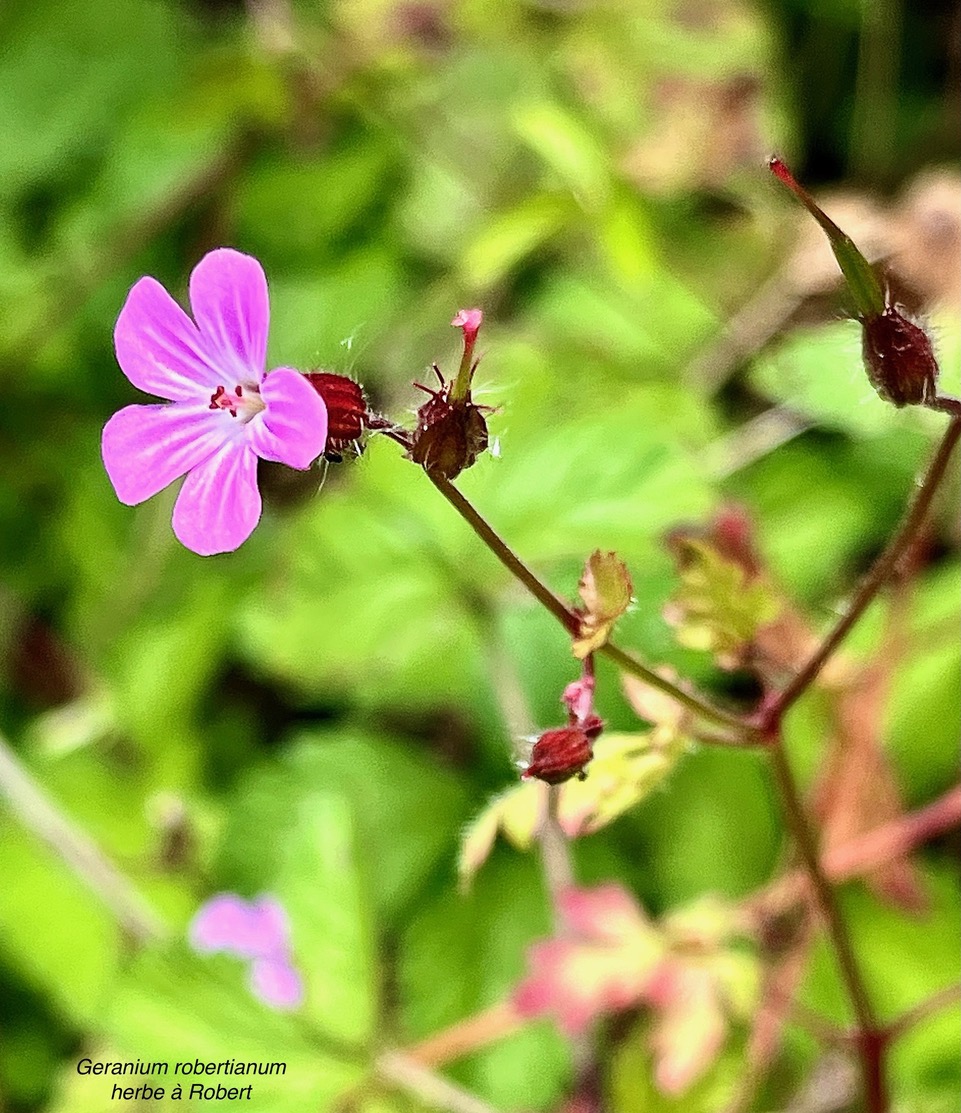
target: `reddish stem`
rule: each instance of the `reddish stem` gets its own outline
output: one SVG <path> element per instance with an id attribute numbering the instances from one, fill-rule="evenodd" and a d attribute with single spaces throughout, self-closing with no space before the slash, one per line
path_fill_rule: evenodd
<path id="1" fill-rule="evenodd" d="M 961 786 L 955 786 L 940 797 L 917 811 L 899 817 L 826 852 L 821 859 L 822 870 L 832 882 L 839 883 L 871 871 L 877 867 L 910 852 L 933 838 L 961 824 Z M 805 869 L 797 869 L 785 875 L 748 900 L 748 907 L 772 914 L 783 909 L 799 898 L 807 876 Z"/>
<path id="2" fill-rule="evenodd" d="M 774 727 L 793 704 L 817 677 L 824 666 L 895 570 L 899 561 L 915 540 L 946 472 L 950 458 L 961 435 L 961 415 L 951 420 L 899 529 L 859 586 L 845 612 L 801 670 L 765 711 L 764 726 Z"/>

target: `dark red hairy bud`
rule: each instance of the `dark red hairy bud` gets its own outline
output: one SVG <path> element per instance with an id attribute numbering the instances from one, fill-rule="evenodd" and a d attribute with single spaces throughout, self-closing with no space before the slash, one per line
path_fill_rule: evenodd
<path id="1" fill-rule="evenodd" d="M 872 267 L 853 242 L 824 212 L 805 189 L 800 186 L 780 159 L 774 156 L 768 164 L 775 176 L 791 190 L 819 223 L 828 238 L 855 305 L 857 318 L 862 326 L 862 349 L 865 368 L 870 381 L 881 398 L 899 407 L 914 404 L 932 405 L 939 401 L 937 393 L 938 367 L 929 338 L 921 328 L 907 319 L 886 297 Z"/>
<path id="2" fill-rule="evenodd" d="M 923 330 L 904 316 L 896 306 L 888 304 L 880 314 L 862 319 L 862 347 L 865 366 L 869 379 L 880 397 L 899 407 L 912 404 L 931 404 L 936 398 L 939 369 L 929 338 Z"/>
<path id="3" fill-rule="evenodd" d="M 488 446 L 488 432 L 484 411 L 487 407 L 478 407 L 470 398 L 454 399 L 450 398 L 451 384 L 441 380 L 441 386 L 418 411 L 416 428 L 413 432 L 410 451 L 410 458 L 422 466 L 429 475 L 452 479 L 465 469 L 471 466 Z"/>
<path id="4" fill-rule="evenodd" d="M 478 332 L 483 322 L 483 311 L 476 309 L 459 310 L 450 324 L 462 330 L 464 346 L 458 373 L 450 383 L 445 380 L 435 363 L 433 369 L 439 381 L 439 389 L 435 391 L 418 383 L 413 384 L 430 395 L 430 399 L 419 408 L 417 426 L 412 435 L 409 456 L 435 478 L 452 479 L 475 462 L 488 446 L 488 433 L 485 415 L 491 408 L 476 405 L 471 398 L 471 384 L 477 364 L 473 357 Z"/>
<path id="5" fill-rule="evenodd" d="M 305 375 L 323 399 L 327 408 L 328 422 L 328 433 L 325 455 L 338 459 L 347 448 L 357 447 L 369 418 L 368 404 L 362 387 L 349 377 L 329 372 L 312 372 Z"/>
<path id="6" fill-rule="evenodd" d="M 576 775 L 582 780 L 587 776 L 583 769 L 593 758 L 592 742 L 585 730 L 571 726 L 547 731 L 538 738 L 533 747 L 529 764 L 522 774 L 523 778 L 537 778 L 549 784 L 559 784 Z"/>

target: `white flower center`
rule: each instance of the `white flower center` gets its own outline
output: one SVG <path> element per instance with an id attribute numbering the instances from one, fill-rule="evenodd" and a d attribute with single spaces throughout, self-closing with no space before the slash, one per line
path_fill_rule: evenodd
<path id="1" fill-rule="evenodd" d="M 214 410 L 225 410 L 233 417 L 237 417 L 244 423 L 248 422 L 258 413 L 266 408 L 258 386 L 249 384 L 245 386 L 238 384 L 230 392 L 222 385 L 218 386 L 215 392 L 211 395 L 209 409 Z"/>

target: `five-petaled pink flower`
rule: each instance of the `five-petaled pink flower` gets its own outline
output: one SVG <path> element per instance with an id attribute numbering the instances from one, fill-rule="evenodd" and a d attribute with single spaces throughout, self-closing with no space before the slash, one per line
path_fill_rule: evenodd
<path id="1" fill-rule="evenodd" d="M 117 359 L 126 377 L 139 389 L 166 400 L 164 404 L 125 406 L 106 423 L 102 439 L 102 459 L 120 501 L 132 506 L 145 500 L 186 474 L 173 511 L 173 529 L 180 542 L 201 556 L 235 550 L 251 533 L 260 518 L 262 504 L 257 484 L 257 457 L 306 470 L 325 449 L 328 415 L 322 398 L 302 374 L 285 366 L 265 374 L 269 310 L 266 277 L 256 259 L 227 248 L 208 253 L 192 271 L 189 287 L 193 321 L 154 278 L 144 277 L 132 287 L 116 324 L 115 339 Z"/>

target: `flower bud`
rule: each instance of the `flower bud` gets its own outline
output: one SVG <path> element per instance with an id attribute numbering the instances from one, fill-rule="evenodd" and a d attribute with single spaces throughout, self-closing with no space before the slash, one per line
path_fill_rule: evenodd
<path id="1" fill-rule="evenodd" d="M 328 424 L 328 434 L 324 456 L 338 463 L 344 451 L 352 447 L 359 453 L 360 449 L 359 442 L 370 415 L 363 389 L 358 383 L 346 376 L 328 372 L 313 372 L 304 374 L 323 399 L 327 408 Z"/>
<path id="2" fill-rule="evenodd" d="M 896 306 L 887 305 L 881 314 L 863 319 L 862 351 L 868 377 L 880 397 L 899 407 L 911 404 L 931 404 L 936 398 L 939 369 L 929 338 L 921 328 L 907 319 Z"/>
<path id="3" fill-rule="evenodd" d="M 482 408 L 474 404 L 469 396 L 463 400 L 450 399 L 450 383 L 444 383 L 418 411 L 417 426 L 413 433 L 410 454 L 411 459 L 422 465 L 429 475 L 452 479 L 475 462 L 478 456 L 486 450 L 488 443 L 488 430 Z"/>
<path id="4" fill-rule="evenodd" d="M 907 319 L 884 295 L 873 269 L 850 238 L 826 215 L 807 192 L 798 184 L 782 161 L 774 156 L 769 164 L 774 175 L 795 194 L 824 230 L 846 282 L 862 327 L 862 350 L 867 376 L 880 397 L 898 407 L 911 404 L 934 404 L 937 400 L 938 365 L 929 339 L 921 328 Z"/>
<path id="5" fill-rule="evenodd" d="M 488 432 L 484 412 L 490 408 L 476 405 L 471 398 L 471 383 L 477 364 L 473 357 L 477 335 L 483 320 L 481 309 L 459 310 L 451 325 L 463 329 L 464 349 L 458 373 L 452 382 L 446 382 L 436 364 L 434 369 L 441 387 L 436 391 L 415 383 L 432 397 L 418 409 L 418 422 L 411 439 L 410 458 L 422 465 L 429 475 L 450 480 L 472 465 L 488 446 Z"/>
<path id="6" fill-rule="evenodd" d="M 593 758 L 592 742 L 584 730 L 571 726 L 547 731 L 538 738 L 533 747 L 529 764 L 522 774 L 524 778 L 537 778 L 549 784 L 559 784 L 576 775 L 582 780 L 587 776 L 583 769 Z"/>

